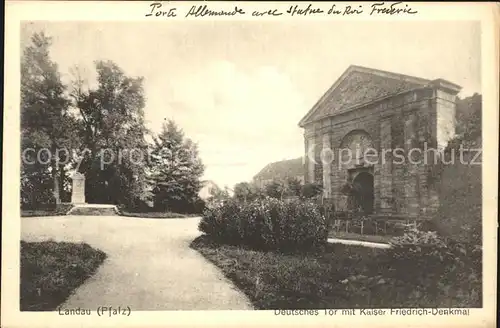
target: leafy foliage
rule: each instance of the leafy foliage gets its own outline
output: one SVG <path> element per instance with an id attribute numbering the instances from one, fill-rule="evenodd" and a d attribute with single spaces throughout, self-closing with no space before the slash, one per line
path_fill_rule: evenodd
<path id="1" fill-rule="evenodd" d="M 69 111 L 69 102 L 65 95 L 66 89 L 61 80 L 56 63 L 51 60 L 49 50 L 52 40 L 42 32 L 33 34 L 30 43 L 24 50 L 21 62 L 21 147 L 23 157 L 21 163 L 21 203 L 23 207 L 35 207 L 41 204 L 58 203 L 62 200 L 60 191 L 65 189 L 66 172 L 65 163 L 69 162 L 68 154 L 61 152 L 59 157 L 57 157 L 56 149 L 70 149 L 79 142 L 75 132 L 76 121 Z"/>
<path id="2" fill-rule="evenodd" d="M 291 251 L 313 249 L 323 245 L 326 241 L 328 232 L 327 222 L 318 205 L 313 202 L 292 201 L 286 202 L 271 198 L 267 198 L 263 200 L 257 200 L 247 203 L 243 203 L 233 200 L 228 201 L 221 205 L 206 210 L 198 228 L 213 239 L 224 243 L 244 245 L 256 249 L 278 249 L 284 251 Z"/>
<path id="3" fill-rule="evenodd" d="M 243 202 L 252 201 L 264 198 L 266 194 L 264 190 L 255 184 L 247 182 L 237 183 L 234 187 L 234 198 L 240 201 L 245 201 Z"/>
<path id="4" fill-rule="evenodd" d="M 264 187 L 260 186 L 255 183 L 243 182 L 236 184 L 234 188 L 234 197 L 236 200 L 245 202 L 252 201 L 259 199 L 264 199 L 265 197 L 269 197 L 277 199 L 283 199 L 291 197 L 301 197 L 303 187 L 300 181 L 292 176 L 284 179 L 275 179 L 268 183 Z"/>
<path id="5" fill-rule="evenodd" d="M 84 142 L 83 146 L 87 149 L 79 169 L 86 174 L 86 194 L 88 202 L 124 204 L 133 206 L 142 201 L 147 201 L 150 195 L 146 177 L 146 155 L 148 151 L 148 145 L 145 139 L 147 132 L 144 123 L 144 114 L 143 110 L 145 103 L 142 77 L 135 78 L 126 76 L 122 69 L 110 61 L 96 61 L 95 65 L 97 72 L 97 87 L 93 89 L 86 89 L 84 80 L 78 75 L 73 84 L 73 89 L 71 93 L 73 104 L 79 111 L 80 136 Z"/>
<path id="6" fill-rule="evenodd" d="M 456 297 L 462 298 L 464 294 L 469 296 L 473 303 L 481 303 L 482 277 L 482 253 L 481 248 L 473 245 L 461 243 L 441 237 L 435 232 L 429 231 L 425 232 L 417 229 L 411 229 L 402 236 L 393 238 L 391 242 L 392 246 L 386 254 L 387 271 L 386 276 L 391 279 L 402 280 L 415 284 L 424 292 L 435 297 L 444 295 L 451 300 Z M 449 281 L 454 281 L 456 286 L 450 286 Z"/>
<path id="7" fill-rule="evenodd" d="M 313 198 L 317 197 L 321 195 L 323 189 L 321 185 L 317 183 L 307 183 L 302 186 L 301 191 L 301 197 L 308 199 L 309 198 Z"/>
<path id="8" fill-rule="evenodd" d="M 297 178 L 291 177 L 284 179 L 275 179 L 268 183 L 262 188 L 259 187 L 253 184 L 245 183 L 238 184 L 235 188 L 235 194 L 237 199 L 243 199 L 241 190 L 245 190 L 248 199 L 252 200 L 262 198 L 265 196 L 277 199 L 283 199 L 287 197 L 309 199 L 318 197 L 322 192 L 322 188 L 321 184 L 311 183 L 302 184 Z M 237 186 L 239 190 L 236 190 Z"/>
<path id="9" fill-rule="evenodd" d="M 257 309 L 332 309 L 361 308 L 392 308 L 481 307 L 481 293 L 480 273 L 464 274 L 465 270 L 458 265 L 447 269 L 450 273 L 442 278 L 432 274 L 433 267 L 410 268 L 421 277 L 427 277 L 422 285 L 413 280 L 406 279 L 409 270 L 402 266 L 392 267 L 394 260 L 387 256 L 387 250 L 352 245 L 330 244 L 323 250 L 316 252 L 313 257 L 308 253 L 283 254 L 279 252 L 267 252 L 248 249 L 240 246 L 224 245 L 217 243 L 206 235 L 202 235 L 193 241 L 191 245 L 216 265 L 241 289 L 246 293 Z M 461 258 L 476 256 L 476 253 L 468 253 Z"/>
<path id="10" fill-rule="evenodd" d="M 163 125 L 162 131 L 158 137 L 154 139 L 154 145 L 151 154 L 151 178 L 154 184 L 154 200 L 155 208 L 159 210 L 166 210 L 184 213 L 194 211 L 194 207 L 201 201 L 198 197 L 198 193 L 202 186 L 200 179 L 204 171 L 204 167 L 198 155 L 198 150 L 197 145 L 188 138 L 185 137 L 183 132 L 171 119 Z"/>
<path id="11" fill-rule="evenodd" d="M 199 189 L 199 179 L 204 169 L 198 158 L 197 146 L 189 139 L 184 139 L 182 133 L 178 134 L 173 122 L 168 122 L 166 129 L 155 140 L 153 146 L 147 142 L 146 137 L 151 134 L 144 125 L 144 111 L 145 101 L 142 77 L 129 77 L 115 62 L 103 60 L 95 61 L 97 76 L 97 87 L 90 88 L 78 66 L 74 71 L 74 77 L 69 91 L 62 82 L 56 64 L 50 59 L 49 50 L 52 40 L 43 33 L 34 33 L 30 44 L 24 50 L 21 66 L 21 116 L 22 146 L 26 160 L 21 163 L 21 201 L 24 208 L 37 208 L 49 203 L 60 203 L 61 197 L 69 200 L 70 181 L 68 175 L 70 168 L 86 174 L 86 201 L 93 203 L 111 203 L 123 205 L 128 209 L 144 209 L 155 198 L 158 208 L 177 210 L 188 207 L 195 211 L 201 211 L 204 205 L 196 196 Z M 53 156 L 36 160 L 37 152 L 44 147 Z M 175 158 L 159 152 L 164 149 L 175 151 Z M 149 163 L 150 146 L 157 156 Z M 58 157 L 54 156 L 58 150 L 64 150 Z"/>
<path id="12" fill-rule="evenodd" d="M 448 148 L 452 148 L 462 143 L 464 148 L 476 148 L 481 147 L 482 125 L 482 95 L 476 93 L 470 97 L 457 100 L 456 117 L 456 136 L 450 144 Z"/>
<path id="13" fill-rule="evenodd" d="M 280 181 L 278 180 L 273 180 L 265 186 L 265 192 L 267 196 L 272 198 L 281 199 L 286 191 L 286 185 Z"/>
<path id="14" fill-rule="evenodd" d="M 217 186 L 213 186 L 211 190 L 210 195 L 206 201 L 206 208 L 213 208 L 219 206 L 220 206 L 231 199 L 231 197 L 229 191 L 227 187 L 223 189 Z"/>
<path id="15" fill-rule="evenodd" d="M 286 179 L 286 192 L 287 196 L 301 196 L 302 188 L 302 184 L 298 179 L 293 177 L 290 177 Z"/>
<path id="16" fill-rule="evenodd" d="M 481 152 L 482 142 L 481 116 L 482 112 L 482 97 L 479 93 L 457 101 L 456 122 L 456 136 L 448 145 L 444 154 L 446 163 L 452 163 L 445 165 L 441 163 L 434 168 L 439 181 L 438 190 L 440 194 L 440 207 L 434 223 L 441 234 L 462 242 L 478 245 L 482 245 L 482 156 Z"/>

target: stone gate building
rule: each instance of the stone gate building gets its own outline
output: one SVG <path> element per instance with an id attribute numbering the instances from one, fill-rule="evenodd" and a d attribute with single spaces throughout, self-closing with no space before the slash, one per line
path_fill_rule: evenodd
<path id="1" fill-rule="evenodd" d="M 304 174 L 306 182 L 322 183 L 325 198 L 332 198 L 337 210 L 348 210 L 349 196 L 343 189 L 355 186 L 363 191 L 361 209 L 368 213 L 387 215 L 395 214 L 407 217 L 429 216 L 439 207 L 438 193 L 431 179 L 434 160 L 412 159 L 415 153 L 412 149 L 436 148 L 443 147 L 455 132 L 455 118 L 456 96 L 460 90 L 459 86 L 442 79 L 430 80 L 358 66 L 350 66 L 304 117 L 298 125 L 304 129 L 305 148 Z"/>

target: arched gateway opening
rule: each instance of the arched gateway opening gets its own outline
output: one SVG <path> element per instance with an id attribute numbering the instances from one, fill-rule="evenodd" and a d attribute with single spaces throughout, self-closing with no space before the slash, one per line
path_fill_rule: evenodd
<path id="1" fill-rule="evenodd" d="M 355 176 L 352 184 L 356 192 L 354 196 L 359 209 L 366 214 L 370 214 L 373 213 L 374 201 L 374 178 L 372 174 L 367 172 L 361 172 Z"/>

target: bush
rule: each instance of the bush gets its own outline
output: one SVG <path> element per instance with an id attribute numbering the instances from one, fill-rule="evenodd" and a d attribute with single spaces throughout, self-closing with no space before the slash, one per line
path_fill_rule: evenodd
<path id="1" fill-rule="evenodd" d="M 327 221 L 321 211 L 320 206 L 310 201 L 304 202 L 296 200 L 286 201 L 270 198 L 258 200 L 243 204 L 233 200 L 226 201 L 225 203 L 206 210 L 199 225 L 199 230 L 221 243 L 237 245 L 244 245 L 254 249 L 287 251 L 306 250 L 317 248 L 325 244 L 327 239 L 328 231 Z"/>
<path id="2" fill-rule="evenodd" d="M 35 188 L 31 190 L 26 190 L 30 188 L 26 188 L 22 186 L 21 189 L 21 209 L 25 210 L 44 209 L 54 209 L 56 206 L 56 201 L 53 194 L 51 189 L 41 188 L 38 190 Z"/>
<path id="3" fill-rule="evenodd" d="M 436 232 L 425 232 L 415 229 L 411 229 L 402 236 L 392 238 L 390 242 L 392 247 L 388 252 L 392 264 L 392 268 L 400 274 L 404 273 L 406 279 L 411 280 L 419 280 L 422 275 L 420 274 L 423 267 L 430 274 L 436 274 L 441 275 L 446 268 L 442 263 L 450 260 L 446 244 L 442 238 L 438 236 Z"/>
<path id="4" fill-rule="evenodd" d="M 301 197 L 308 199 L 317 197 L 321 195 L 322 191 L 322 187 L 320 184 L 314 183 L 307 183 L 302 186 L 301 191 Z"/>
<path id="5" fill-rule="evenodd" d="M 464 299 L 463 295 L 467 295 L 468 304 L 480 304 L 482 287 L 482 252 L 480 247 L 462 243 L 449 239 L 444 239 L 435 232 L 412 229 L 402 236 L 393 238 L 391 242 L 391 247 L 386 254 L 387 266 L 390 278 L 411 283 L 426 291 L 426 293 L 435 297 L 452 302 L 457 299 Z"/>
<path id="6" fill-rule="evenodd" d="M 176 199 L 164 200 L 160 202 L 155 201 L 153 208 L 148 206 L 147 207 L 136 210 L 131 209 L 130 212 L 169 212 L 185 214 L 196 214 L 201 215 L 206 207 L 205 201 L 198 197 L 194 197 L 187 199 Z"/>
<path id="7" fill-rule="evenodd" d="M 445 239 L 435 232 L 423 231 L 414 228 L 409 230 L 402 236 L 392 238 L 391 243 L 392 247 L 379 255 L 375 261 L 367 263 L 367 273 L 353 275 L 340 282 L 346 286 L 348 292 L 360 296 L 365 295 L 369 299 L 376 295 L 386 295 L 386 300 L 399 299 L 401 307 L 482 307 L 482 273 L 481 249 L 467 244 L 458 243 L 450 239 Z"/>

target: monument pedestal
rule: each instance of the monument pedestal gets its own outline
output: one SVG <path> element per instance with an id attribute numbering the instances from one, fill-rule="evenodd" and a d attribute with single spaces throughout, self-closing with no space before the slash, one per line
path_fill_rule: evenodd
<path id="1" fill-rule="evenodd" d="M 98 215 L 101 216 L 118 215 L 119 211 L 116 205 L 106 204 L 87 204 L 85 197 L 85 176 L 81 173 L 76 172 L 71 176 L 72 180 L 72 193 L 71 202 L 74 206 L 65 214 L 70 215 L 77 215 L 94 216 Z"/>
<path id="2" fill-rule="evenodd" d="M 71 203 L 74 204 L 86 204 L 85 197 L 85 175 L 77 172 L 75 172 L 72 176 L 72 192 Z"/>
<path id="3" fill-rule="evenodd" d="M 119 211 L 116 205 L 108 204 L 75 204 L 67 213 L 67 215 L 74 215 L 95 216 L 112 216 L 119 215 Z"/>

